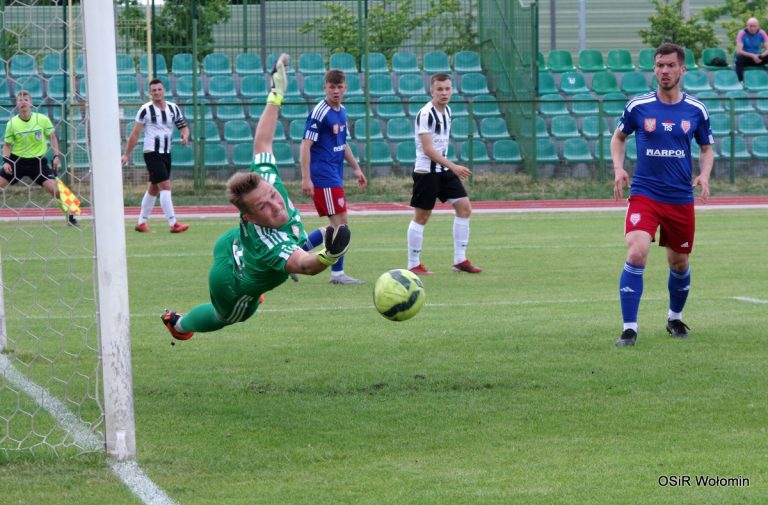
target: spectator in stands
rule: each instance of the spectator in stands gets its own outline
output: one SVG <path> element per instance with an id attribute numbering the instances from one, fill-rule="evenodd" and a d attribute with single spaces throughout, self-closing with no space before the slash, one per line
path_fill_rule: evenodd
<path id="1" fill-rule="evenodd" d="M 5 129 L 3 149 L 3 169 L 0 173 L 0 189 L 16 184 L 25 176 L 42 186 L 49 193 L 57 198 L 57 192 L 56 175 L 60 162 L 59 146 L 53 125 L 48 117 L 32 110 L 32 101 L 30 93 L 26 90 L 21 90 L 17 93 L 16 104 L 19 113 L 9 120 Z M 52 170 L 49 166 L 46 155 L 49 141 L 53 150 Z M 69 226 L 77 226 L 77 219 L 69 212 L 67 216 Z"/>
<path id="2" fill-rule="evenodd" d="M 739 81 L 743 81 L 744 71 L 745 67 L 764 66 L 768 63 L 768 35 L 764 30 L 760 28 L 757 18 L 751 18 L 746 22 L 746 27 L 738 32 L 736 39 L 736 50 L 735 69 Z"/>
<path id="3" fill-rule="evenodd" d="M 305 195 L 312 198 L 319 216 L 327 216 L 333 228 L 348 224 L 347 209 L 343 180 L 345 159 L 352 167 L 359 188 L 364 189 L 367 185 L 367 181 L 347 142 L 348 128 L 347 113 L 341 102 L 347 89 L 345 72 L 337 69 L 331 69 L 325 75 L 324 90 L 325 96 L 308 115 L 300 152 L 301 180 L 302 190 Z M 345 285 L 363 284 L 362 280 L 351 277 L 344 272 L 344 256 L 331 267 L 330 283 Z M 323 242 L 323 235 L 317 230 L 309 234 L 304 248 L 309 251 Z"/>
<path id="4" fill-rule="evenodd" d="M 454 246 L 453 271 L 476 274 L 483 271 L 465 258 L 470 232 L 471 203 L 461 180 L 471 176 L 471 171 L 465 166 L 457 164 L 446 158 L 450 141 L 451 111 L 449 105 L 452 95 L 452 85 L 450 75 L 443 73 L 437 73 L 431 77 L 431 90 L 432 100 L 419 110 L 415 118 L 416 161 L 412 176 L 414 180 L 410 204 L 414 209 L 414 216 L 407 229 L 408 259 L 408 269 L 419 275 L 429 275 L 433 274 L 420 261 L 425 226 L 430 218 L 437 199 L 443 202 L 448 201 L 454 208 L 453 238 Z"/>
<path id="5" fill-rule="evenodd" d="M 161 79 L 152 79 L 149 84 L 149 92 L 152 99 L 141 107 L 136 115 L 134 127 L 128 140 L 124 154 L 121 159 L 122 165 L 127 163 L 142 131 L 146 128 L 143 145 L 144 160 L 149 174 L 149 182 L 141 204 L 140 214 L 135 228 L 137 232 L 146 233 L 150 232 L 147 222 L 152 212 L 155 203 L 159 195 L 161 207 L 168 221 L 171 233 L 181 233 L 188 229 L 189 225 L 179 223 L 176 219 L 171 196 L 171 146 L 174 126 L 181 131 L 181 143 L 185 145 L 189 142 L 189 129 L 179 106 L 165 99 L 165 89 Z"/>

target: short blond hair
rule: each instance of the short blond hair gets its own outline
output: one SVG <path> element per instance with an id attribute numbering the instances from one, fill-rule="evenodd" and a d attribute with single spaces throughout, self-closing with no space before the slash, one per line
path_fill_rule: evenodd
<path id="1" fill-rule="evenodd" d="M 229 202 L 231 203 L 243 213 L 245 213 L 249 211 L 244 201 L 244 196 L 256 189 L 263 180 L 259 174 L 252 172 L 239 172 L 231 176 L 226 185 L 226 196 Z"/>

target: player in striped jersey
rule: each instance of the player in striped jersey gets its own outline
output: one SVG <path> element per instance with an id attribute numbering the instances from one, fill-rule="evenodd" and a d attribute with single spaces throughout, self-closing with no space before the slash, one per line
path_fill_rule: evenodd
<path id="1" fill-rule="evenodd" d="M 142 200 L 140 214 L 134 230 L 144 233 L 150 232 L 147 222 L 159 195 L 161 207 L 168 221 L 171 233 L 180 233 L 186 231 L 190 226 L 177 222 L 172 201 L 170 176 L 171 170 L 171 149 L 173 129 L 178 128 L 181 133 L 181 143 L 185 145 L 189 143 L 189 129 L 181 110 L 175 103 L 165 100 L 165 87 L 160 79 L 152 79 L 149 84 L 149 92 L 152 100 L 144 104 L 137 113 L 134 127 L 127 143 L 125 152 L 121 159 L 122 165 L 127 163 L 142 131 L 145 130 L 143 146 L 144 159 L 149 175 L 149 182 Z"/>
<path id="2" fill-rule="evenodd" d="M 431 89 L 432 99 L 417 114 L 415 120 L 415 135 L 416 159 L 413 175 L 414 184 L 410 204 L 414 209 L 414 215 L 407 232 L 408 256 L 408 269 L 419 275 L 429 275 L 433 274 L 421 263 L 420 254 L 422 249 L 424 229 L 431 215 L 437 199 L 443 202 L 447 201 L 454 207 L 455 213 L 453 228 L 454 249 L 453 270 L 458 272 L 481 273 L 481 269 L 473 265 L 466 257 L 466 250 L 469 238 L 471 207 L 470 201 L 461 180 L 469 177 L 471 173 L 467 167 L 455 163 L 447 158 L 448 148 L 450 142 L 451 110 L 448 104 L 452 95 L 452 86 L 450 76 L 439 72 L 431 77 Z"/>
<path id="3" fill-rule="evenodd" d="M 174 338 L 184 340 L 191 338 L 194 332 L 210 332 L 247 319 L 252 316 L 263 301 L 263 294 L 282 284 L 290 274 L 314 275 L 335 264 L 348 248 L 350 233 L 345 224 L 337 227 L 327 226 L 323 232 L 325 248 L 317 253 L 310 253 L 302 249 L 307 237 L 298 210 L 291 201 L 281 179 L 272 150 L 275 128 L 287 84 L 285 69 L 288 64 L 288 54 L 282 54 L 276 61 L 272 76 L 273 85 L 264 111 L 257 125 L 254 141 L 254 158 L 250 172 L 238 172 L 227 181 L 227 198 L 240 212 L 240 226 L 222 235 L 214 247 L 214 262 L 209 273 L 210 303 L 198 305 L 184 316 L 168 309 L 161 317 L 164 324 Z"/>
<path id="4" fill-rule="evenodd" d="M 688 327 L 682 320 L 682 313 L 690 288 L 689 256 L 693 247 L 695 229 L 694 196 L 693 187 L 700 186 L 703 200 L 709 197 L 709 180 L 714 161 L 713 142 L 708 111 L 702 102 L 680 91 L 680 82 L 685 70 L 685 50 L 673 44 L 664 44 L 655 51 L 655 72 L 658 83 L 657 91 L 633 98 L 627 104 L 611 142 L 611 154 L 615 175 L 614 195 L 617 200 L 622 198 L 624 185 L 631 188 L 625 220 L 625 234 L 628 251 L 619 284 L 619 293 L 624 324 L 621 336 L 616 342 L 616 346 L 633 346 L 638 334 L 637 316 L 643 289 L 643 276 L 651 242 L 655 241 L 656 230 L 660 229 L 659 245 L 666 248 L 669 267 L 668 286 L 670 298 L 666 329 L 675 339 L 688 337 Z M 631 183 L 624 166 L 627 135 L 636 135 L 637 162 Z M 691 139 L 700 144 L 699 175 L 694 178 L 691 154 Z"/>

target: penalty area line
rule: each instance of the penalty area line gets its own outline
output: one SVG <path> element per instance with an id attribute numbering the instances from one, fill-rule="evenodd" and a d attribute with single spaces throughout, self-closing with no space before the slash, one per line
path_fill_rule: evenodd
<path id="1" fill-rule="evenodd" d="M 731 299 L 744 302 L 756 304 L 768 304 L 768 300 L 759 299 L 757 298 L 748 297 L 734 296 L 736 297 L 731 297 Z"/>

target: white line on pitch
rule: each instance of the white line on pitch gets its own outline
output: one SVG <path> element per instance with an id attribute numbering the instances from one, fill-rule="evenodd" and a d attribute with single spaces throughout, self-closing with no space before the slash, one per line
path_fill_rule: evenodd
<path id="1" fill-rule="evenodd" d="M 759 298 L 746 297 L 742 297 L 738 296 L 736 297 L 732 297 L 732 299 L 745 302 L 757 304 L 768 304 L 768 300 L 758 299 Z"/>

